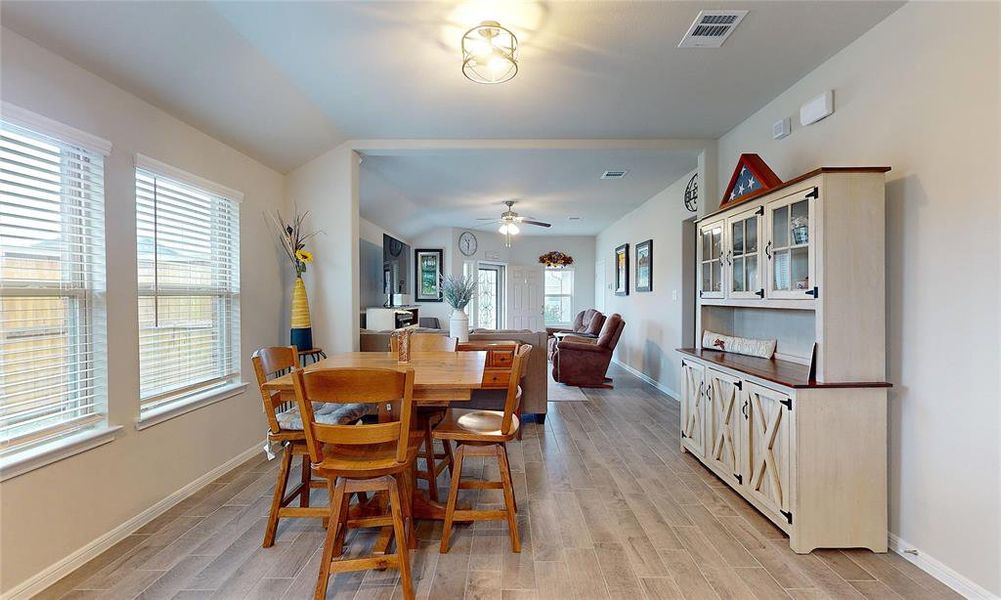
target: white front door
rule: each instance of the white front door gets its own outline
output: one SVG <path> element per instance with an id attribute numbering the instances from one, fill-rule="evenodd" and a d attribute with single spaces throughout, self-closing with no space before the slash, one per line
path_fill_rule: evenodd
<path id="1" fill-rule="evenodd" d="M 532 266 L 511 266 L 508 273 L 509 291 L 508 297 L 509 315 L 508 321 L 510 329 L 529 329 L 533 331 L 541 331 L 545 329 L 543 315 L 544 297 L 543 293 L 544 271 L 541 265 Z"/>

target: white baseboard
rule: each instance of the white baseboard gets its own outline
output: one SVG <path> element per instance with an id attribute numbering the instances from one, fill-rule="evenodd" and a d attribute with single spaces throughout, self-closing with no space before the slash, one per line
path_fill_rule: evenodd
<path id="1" fill-rule="evenodd" d="M 152 506 L 16 586 L 0 595 L 0 600 L 16 600 L 27 599 L 39 593 L 101 553 L 133 533 L 180 502 L 201 489 L 222 475 L 251 458 L 254 454 L 262 452 L 262 441 L 164 498 Z"/>
<path id="2" fill-rule="evenodd" d="M 905 559 L 966 598 L 976 600 L 999 600 L 999 596 L 995 595 L 923 551 L 901 539 L 891 532 L 888 537 L 889 548 Z"/>
<path id="3" fill-rule="evenodd" d="M 679 397 L 676 391 L 657 381 L 631 366 L 623 363 L 613 357 L 612 362 L 649 384 L 656 388 L 676 401 L 678 401 Z"/>

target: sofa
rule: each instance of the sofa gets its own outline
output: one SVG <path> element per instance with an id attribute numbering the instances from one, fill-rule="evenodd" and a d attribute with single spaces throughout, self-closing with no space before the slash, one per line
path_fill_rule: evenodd
<path id="1" fill-rule="evenodd" d="M 547 413 L 548 393 L 548 384 L 546 347 L 547 333 L 543 331 L 519 330 L 494 330 L 476 329 L 470 333 L 469 340 L 486 342 L 511 340 L 529 344 L 533 346 L 523 378 L 521 411 L 523 415 L 534 414 L 537 422 L 543 422 Z M 391 331 L 361 330 L 359 348 L 363 352 L 389 352 Z M 492 395 L 485 390 L 481 393 L 477 392 L 468 403 L 463 403 L 463 408 L 476 408 L 495 409 Z M 447 335 L 447 331 L 430 329 L 418 331 Z"/>
<path id="2" fill-rule="evenodd" d="M 584 387 L 596 387 L 611 388 L 610 379 L 605 376 L 614 350 L 621 336 L 625 323 L 621 316 L 616 313 L 606 319 L 597 338 L 572 335 L 567 335 L 554 344 L 554 350 L 552 358 L 552 373 L 555 380 L 563 384 Z"/>
<path id="3" fill-rule="evenodd" d="M 476 329 L 470 333 L 469 340 L 487 342 L 511 340 L 533 345 L 522 381 L 522 393 L 521 414 L 534 414 L 538 423 L 543 423 L 547 412 L 548 394 L 548 385 L 546 347 L 547 332 L 542 331 L 520 330 L 494 330 Z M 494 406 L 478 405 L 475 393 L 468 407 L 496 409 Z"/>

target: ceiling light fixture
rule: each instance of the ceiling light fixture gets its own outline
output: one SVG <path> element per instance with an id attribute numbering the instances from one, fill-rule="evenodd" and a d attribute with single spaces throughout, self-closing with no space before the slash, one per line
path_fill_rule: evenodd
<path id="1" fill-rule="evenodd" d="M 518 41 L 515 35 L 495 21 L 484 21 L 469 30 L 462 36 L 462 73 L 471 81 L 484 84 L 494 84 L 506 82 L 513 78 L 518 72 L 517 52 L 518 48 Z"/>
<path id="2" fill-rule="evenodd" d="M 516 224 L 512 223 L 505 223 L 500 226 L 498 231 L 502 234 L 511 235 L 517 235 L 520 231 Z"/>

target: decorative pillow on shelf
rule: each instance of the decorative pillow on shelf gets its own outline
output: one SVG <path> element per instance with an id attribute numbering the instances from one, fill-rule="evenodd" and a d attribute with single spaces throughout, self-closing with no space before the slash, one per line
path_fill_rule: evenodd
<path id="1" fill-rule="evenodd" d="M 770 359 L 774 353 L 776 345 L 776 340 L 761 340 L 729 336 L 705 330 L 702 341 L 702 348 Z"/>

